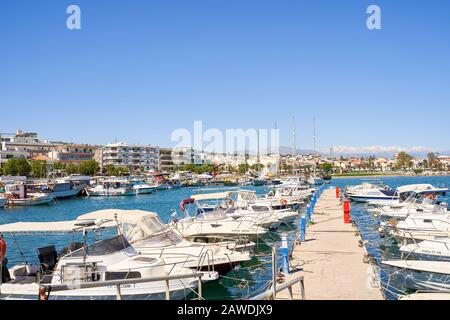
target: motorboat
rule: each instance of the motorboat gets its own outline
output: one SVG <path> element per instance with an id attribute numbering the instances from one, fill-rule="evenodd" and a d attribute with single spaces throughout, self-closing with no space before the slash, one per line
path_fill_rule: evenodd
<path id="1" fill-rule="evenodd" d="M 393 200 L 391 199 L 387 199 L 369 200 L 366 204 L 377 207 L 382 207 L 386 206 L 395 208 L 404 206 L 410 204 L 411 200 L 422 199 L 426 196 L 433 195 L 437 196 L 441 195 L 445 195 L 450 190 L 447 188 L 437 188 L 430 184 L 412 184 L 406 185 L 396 188 L 396 192 L 398 195 L 398 199 Z"/>
<path id="2" fill-rule="evenodd" d="M 433 214 L 449 214 L 448 207 L 446 206 L 435 204 L 427 205 L 429 204 L 412 204 L 408 206 L 404 206 L 400 208 L 383 208 L 378 214 L 382 220 L 387 220 L 393 218 L 400 220 L 404 220 L 410 215 Z"/>
<path id="3" fill-rule="evenodd" d="M 394 218 L 387 222 L 381 222 L 381 227 L 388 230 L 389 234 L 395 238 L 413 241 L 418 240 L 426 240 L 433 239 L 436 237 L 450 237 L 450 214 L 438 214 L 440 215 L 432 214 L 415 214 L 413 215 L 409 215 L 404 221 L 398 221 Z"/>
<path id="4" fill-rule="evenodd" d="M 19 223 L 0 226 L 1 233 L 9 233 L 40 232 L 82 232 L 84 243 L 72 243 L 58 253 L 55 246 L 50 246 L 38 248 L 39 265 L 35 265 L 26 263 L 17 265 L 9 269 L 0 285 L 0 299 L 36 299 L 41 285 L 52 286 L 64 285 L 68 286 L 67 290 L 50 292 L 48 298 L 58 300 L 74 300 L 117 299 L 117 286 L 108 285 L 108 281 L 115 280 L 156 279 L 148 282 L 120 285 L 121 299 L 164 299 L 167 289 L 172 299 L 184 299 L 188 288 L 194 290 L 198 284 L 198 279 L 194 277 L 194 271 L 190 269 L 166 264 L 163 258 L 156 258 L 139 254 L 123 235 L 119 235 L 87 244 L 87 232 L 100 230 L 102 226 L 100 221 L 69 222 L 59 223 Z M 159 280 L 168 276 L 176 276 L 177 279 Z M 88 288 L 80 288 L 85 284 L 89 284 Z M 111 226 L 115 222 L 105 222 Z M 187 278 L 177 278 L 185 275 Z"/>
<path id="5" fill-rule="evenodd" d="M 369 188 L 363 189 L 359 192 L 356 191 L 352 192 L 347 192 L 346 194 L 348 198 L 356 202 L 367 202 L 373 200 L 377 200 L 394 201 L 399 199 L 399 197 L 395 190 L 387 186 L 383 188 Z"/>
<path id="6" fill-rule="evenodd" d="M 200 200 L 218 200 L 218 193 L 212 194 L 195 195 L 190 198 L 184 199 L 180 204 L 180 210 L 184 213 L 184 217 L 178 218 L 175 211 L 172 217 L 171 223 L 175 225 L 176 229 L 186 238 L 193 241 L 206 241 L 215 242 L 213 241 L 235 238 L 246 238 L 252 241 L 257 240 L 269 231 L 258 223 L 262 222 L 253 216 L 249 216 L 244 219 L 240 217 L 228 215 L 232 210 L 225 210 L 219 206 L 207 207 L 203 204 L 199 203 Z M 196 206 L 194 213 L 190 213 L 188 208 L 191 204 Z M 229 192 L 222 192 L 222 199 L 228 197 Z"/>
<path id="7" fill-rule="evenodd" d="M 446 237 L 438 238 L 416 242 L 409 244 L 405 244 L 400 247 L 400 251 L 402 254 L 402 258 L 411 258 L 421 260 L 429 260 L 450 261 L 450 238 Z"/>
<path id="8" fill-rule="evenodd" d="M 297 217 L 298 213 L 289 209 L 279 210 L 274 210 L 269 203 L 250 203 L 239 199 L 240 197 L 241 191 L 229 191 L 229 192 L 198 194 L 191 196 L 198 208 L 197 213 L 201 213 L 213 210 L 224 211 L 226 215 L 235 219 L 244 219 L 265 228 L 274 229 L 278 228 L 283 223 L 291 222 Z M 214 200 L 214 204 L 206 203 L 203 201 Z M 244 196 L 250 194 L 243 191 Z"/>
<path id="9" fill-rule="evenodd" d="M 417 290 L 450 291 L 450 262 L 446 261 L 409 260 L 386 260 L 381 262 L 383 265 L 392 267 L 399 271 L 394 274 L 404 283 L 407 288 Z"/>
<path id="10" fill-rule="evenodd" d="M 153 185 L 146 183 L 145 180 L 133 180 L 132 182 L 134 191 L 135 191 L 137 195 L 144 194 L 149 194 L 155 192 L 157 189 L 157 185 L 153 184 Z"/>
<path id="11" fill-rule="evenodd" d="M 106 180 L 92 187 L 86 187 L 86 194 L 89 196 L 99 196 L 103 197 L 116 196 L 129 196 L 136 195 L 136 192 L 131 182 L 125 180 L 113 179 L 109 179 L 111 180 Z"/>
<path id="12" fill-rule="evenodd" d="M 283 180 L 281 180 L 281 184 L 278 184 L 278 187 L 301 187 L 309 184 L 307 182 L 304 178 L 297 176 L 291 176 L 293 177 L 289 177 Z"/>
<path id="13" fill-rule="evenodd" d="M 78 221 L 101 219 L 105 221 L 117 221 L 117 233 L 122 234 L 125 238 L 137 251 L 146 256 L 150 256 L 156 258 L 163 257 L 166 264 L 172 264 L 201 271 L 217 271 L 222 274 L 226 273 L 241 262 L 251 260 L 250 252 L 243 246 L 239 247 L 234 246 L 234 243 L 202 243 L 192 242 L 183 238 L 173 224 L 169 225 L 164 224 L 156 213 L 139 210 L 126 210 L 109 209 L 92 212 L 78 217 Z M 216 274 L 212 272 L 212 275 L 206 273 L 203 279 L 208 276 L 213 280 L 217 279 Z"/>
<path id="14" fill-rule="evenodd" d="M 49 204 L 55 200 L 52 194 L 40 192 L 35 192 L 35 190 L 30 190 L 33 186 L 22 182 L 18 182 L 14 184 L 9 184 L 5 185 L 5 196 L 7 199 L 7 206 L 27 206 L 42 205 Z"/>

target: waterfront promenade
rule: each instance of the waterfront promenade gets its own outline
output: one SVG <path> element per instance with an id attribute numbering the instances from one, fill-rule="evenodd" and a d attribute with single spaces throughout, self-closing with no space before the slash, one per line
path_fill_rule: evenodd
<path id="1" fill-rule="evenodd" d="M 286 282 L 300 273 L 304 276 L 305 294 L 306 299 L 319 300 L 379 300 L 383 299 L 380 289 L 371 285 L 374 275 L 372 266 L 363 262 L 366 252 L 364 248 L 359 246 L 360 238 L 355 227 L 351 224 L 344 224 L 343 211 L 343 206 L 336 197 L 334 189 L 329 189 L 324 191 L 318 200 L 312 218 L 314 223 L 307 228 L 305 242 L 296 244 L 293 250 L 293 259 L 290 266 L 298 266 L 297 270 L 286 276 Z M 277 294 L 277 300 L 289 299 L 288 289 Z M 293 299 L 300 299 L 300 291 L 299 286 L 293 286 Z"/>

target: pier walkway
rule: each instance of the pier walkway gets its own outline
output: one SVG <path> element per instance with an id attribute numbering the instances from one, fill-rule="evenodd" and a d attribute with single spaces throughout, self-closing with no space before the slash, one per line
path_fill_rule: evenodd
<path id="1" fill-rule="evenodd" d="M 372 266 L 364 262 L 365 248 L 359 246 L 360 238 L 353 224 L 344 224 L 343 207 L 336 195 L 334 189 L 326 189 L 317 201 L 312 219 L 314 223 L 307 228 L 305 242 L 295 244 L 292 255 L 291 266 L 298 266 L 297 270 L 286 276 L 285 280 L 288 281 L 296 275 L 300 274 L 304 276 L 305 294 L 306 299 L 319 300 L 379 300 L 383 299 L 380 289 L 372 286 L 374 275 Z M 285 290 L 277 294 L 277 300 L 289 299 L 289 291 Z M 296 285 L 293 289 L 293 299 L 300 299 L 300 287 Z"/>

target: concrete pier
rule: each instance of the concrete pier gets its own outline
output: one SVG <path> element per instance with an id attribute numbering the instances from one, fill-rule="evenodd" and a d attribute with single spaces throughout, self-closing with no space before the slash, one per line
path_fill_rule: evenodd
<path id="1" fill-rule="evenodd" d="M 329 189 L 324 191 L 320 198 L 318 199 L 312 219 L 314 223 L 307 228 L 305 241 L 295 245 L 293 252 L 293 258 L 290 265 L 299 267 L 285 278 L 287 282 L 296 275 L 300 274 L 304 276 L 306 299 L 319 300 L 379 300 L 384 299 L 380 290 L 374 280 L 374 271 L 372 266 L 364 262 L 365 248 L 359 246 L 360 238 L 353 224 L 344 224 L 343 207 L 336 195 L 334 189 Z M 289 299 L 289 293 L 287 289 L 277 294 L 277 300 Z M 300 290 L 297 285 L 293 290 L 293 299 L 300 299 Z"/>

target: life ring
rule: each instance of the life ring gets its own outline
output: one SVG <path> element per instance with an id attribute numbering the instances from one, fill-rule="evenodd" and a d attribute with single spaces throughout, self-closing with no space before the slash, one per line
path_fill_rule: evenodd
<path id="1" fill-rule="evenodd" d="M 288 202 L 287 201 L 286 199 L 282 198 L 281 200 L 280 198 L 280 203 L 282 206 L 286 206 Z"/>

